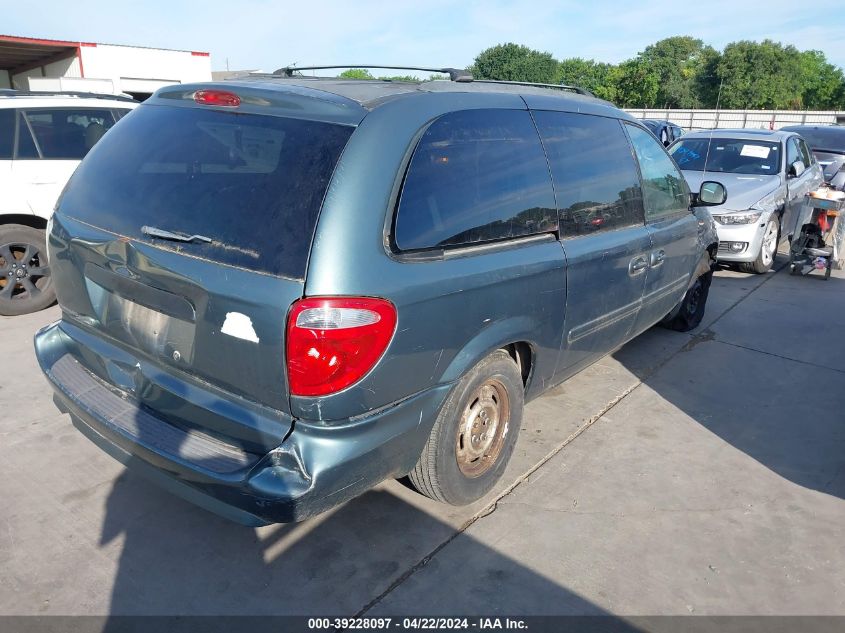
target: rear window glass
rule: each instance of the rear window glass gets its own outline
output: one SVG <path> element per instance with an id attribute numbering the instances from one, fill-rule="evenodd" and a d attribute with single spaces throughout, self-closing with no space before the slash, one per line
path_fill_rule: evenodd
<path id="1" fill-rule="evenodd" d="M 548 167 L 537 132 L 527 111 L 503 110 L 468 110 L 445 115 L 431 124 L 421 139 L 410 164 L 400 201 L 395 228 L 395 244 L 402 250 L 434 248 L 473 244 L 557 230 L 557 215 Z"/>
<path id="2" fill-rule="evenodd" d="M 335 164 L 352 132 L 352 127 L 296 119 L 166 106 L 142 106 L 123 119 L 87 157 L 73 177 L 61 201 L 59 211 L 97 227 L 186 254 L 260 272 L 302 279 L 318 213 Z M 178 242 L 149 237 L 140 230 L 145 226 L 186 235 L 202 235 L 212 242 Z"/>
<path id="3" fill-rule="evenodd" d="M 845 152 L 845 127 L 835 126 L 810 128 L 802 127 L 787 127 L 782 129 L 785 131 L 791 131 L 798 132 L 807 142 L 812 150 L 832 150 L 840 152 Z"/>

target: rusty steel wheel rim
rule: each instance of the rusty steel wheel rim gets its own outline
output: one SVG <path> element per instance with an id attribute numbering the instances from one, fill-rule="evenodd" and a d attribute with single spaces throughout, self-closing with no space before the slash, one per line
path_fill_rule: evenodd
<path id="1" fill-rule="evenodd" d="M 484 474 L 496 463 L 504 445 L 510 418 L 510 404 L 507 390 L 501 382 L 495 379 L 489 379 L 476 389 L 462 413 L 458 428 L 456 440 L 456 457 L 460 471 L 469 478 L 475 478 Z"/>

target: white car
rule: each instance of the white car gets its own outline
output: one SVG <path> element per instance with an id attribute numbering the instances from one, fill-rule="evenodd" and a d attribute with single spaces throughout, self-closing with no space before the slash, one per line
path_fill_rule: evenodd
<path id="1" fill-rule="evenodd" d="M 118 96 L 77 93 L 49 93 L 0 90 L 0 315 L 17 315 L 40 310 L 52 304 L 55 299 L 46 258 L 45 229 L 59 195 L 80 161 L 109 128 L 138 104 L 131 99 Z"/>

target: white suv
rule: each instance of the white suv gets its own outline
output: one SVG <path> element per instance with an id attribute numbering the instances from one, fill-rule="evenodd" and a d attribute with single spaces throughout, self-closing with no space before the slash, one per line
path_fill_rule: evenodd
<path id="1" fill-rule="evenodd" d="M 77 93 L 41 93 L 0 90 L 0 315 L 17 315 L 40 310 L 52 304 L 55 299 L 46 258 L 45 229 L 59 195 L 80 161 L 109 128 L 138 104 L 131 99 L 118 96 Z"/>

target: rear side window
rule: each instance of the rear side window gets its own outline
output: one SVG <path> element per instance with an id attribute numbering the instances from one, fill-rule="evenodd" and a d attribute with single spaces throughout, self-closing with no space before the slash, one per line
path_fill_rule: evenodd
<path id="1" fill-rule="evenodd" d="M 549 160 L 560 214 L 561 232 L 562 237 L 590 234 L 600 231 L 644 224 L 642 196 L 636 167 L 630 146 L 619 121 L 609 118 L 573 113 L 538 111 L 534 115 Z"/>
<path id="2" fill-rule="evenodd" d="M 15 127 L 15 109 L 0 109 L 0 159 L 11 159 L 13 151 Z"/>
<path id="3" fill-rule="evenodd" d="M 280 117 L 226 112 L 209 109 L 143 105 L 124 118 L 87 156 L 73 176 L 60 203 L 60 212 L 106 230 L 190 255 L 256 271 L 302 279 L 318 214 L 333 170 L 354 128 L 332 124 Z M 210 238 L 211 243 L 182 243 L 151 238 L 140 231 L 143 226 Z"/>
<path id="4" fill-rule="evenodd" d="M 47 159 L 73 159 L 78 160 L 84 157 L 93 146 L 114 123 L 115 119 L 110 109 L 39 109 L 26 111 L 25 116 L 34 135 L 42 158 Z"/>
<path id="5" fill-rule="evenodd" d="M 509 110 L 470 110 L 448 114 L 436 120 L 424 133 L 411 160 L 401 196 L 395 224 L 394 240 L 400 250 L 410 250 L 474 244 L 546 232 L 556 231 L 557 223 L 553 192 L 546 161 L 536 130 L 527 111 Z"/>

